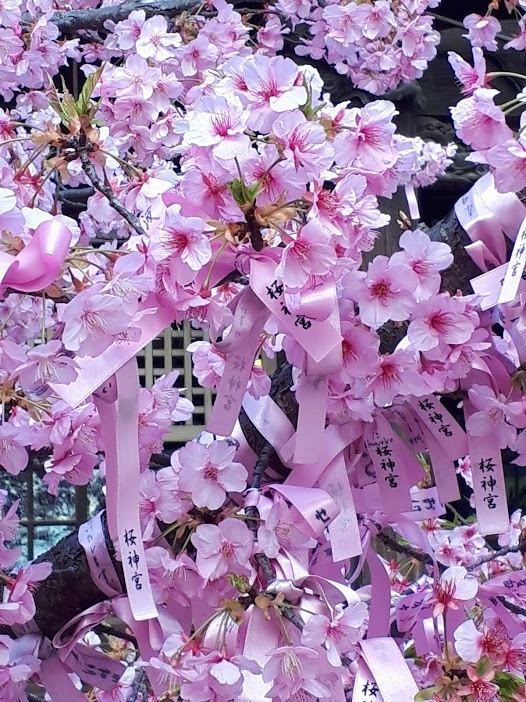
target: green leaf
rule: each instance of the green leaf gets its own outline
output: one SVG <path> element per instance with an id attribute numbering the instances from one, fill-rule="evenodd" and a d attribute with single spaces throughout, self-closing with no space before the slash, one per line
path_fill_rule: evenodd
<path id="1" fill-rule="evenodd" d="M 229 189 L 236 203 L 241 207 L 245 204 L 244 190 L 244 186 L 241 180 L 235 179 L 227 184 Z"/>
<path id="2" fill-rule="evenodd" d="M 424 702 L 432 699 L 433 695 L 437 692 L 437 688 L 435 686 L 422 690 L 417 693 L 414 698 L 414 702 Z"/>
<path id="3" fill-rule="evenodd" d="M 79 115 L 86 115 L 89 111 L 90 113 L 93 106 L 91 102 L 91 96 L 104 70 L 105 65 L 103 64 L 93 73 L 88 76 L 83 86 L 82 90 L 76 103 L 76 110 Z"/>

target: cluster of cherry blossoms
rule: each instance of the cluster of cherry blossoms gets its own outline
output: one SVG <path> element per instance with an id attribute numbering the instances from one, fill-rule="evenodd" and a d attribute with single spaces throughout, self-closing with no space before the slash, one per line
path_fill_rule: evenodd
<path id="1" fill-rule="evenodd" d="M 98 33 L 63 40 L 54 4 L 5 2 L 0 9 L 0 59 L 7 68 L 1 94 L 12 103 L 0 112 L 0 467 L 15 477 L 37 459 L 49 492 L 57 494 L 61 481 L 86 486 L 98 469 L 106 479 L 107 511 L 81 527 L 77 541 L 102 598 L 48 634 L 37 610 L 39 582 L 57 577 L 51 561 L 27 565 L 14 574 L 17 507 L 0 494 L 1 635 L 0 640 L 0 700 L 25 702 L 29 680 L 55 701 L 211 702 L 420 700 L 482 702 L 526 700 L 524 642 L 526 635 L 526 519 L 518 509 L 509 517 L 501 449 L 509 449 L 517 466 L 526 465 L 524 268 L 526 264 L 525 206 L 512 194 L 525 186 L 522 121 L 516 134 L 506 122 L 506 111 L 522 105 L 523 97 L 499 108 L 482 49 L 493 51 L 500 24 L 490 15 L 465 18 L 475 66 L 452 54 L 450 61 L 467 97 L 451 110 L 457 134 L 491 170 L 455 209 L 472 242 L 460 253 L 425 229 L 406 223 L 396 254 L 366 258 L 391 221 L 378 204 L 403 187 L 413 210 L 414 189 L 432 184 L 450 165 L 455 149 L 397 133 L 395 104 L 373 97 L 419 77 L 435 54 L 439 37 L 427 12 L 436 2 L 409 0 L 317 4 L 279 0 L 257 26 L 225 0 L 216 0 L 170 19 L 138 9 L 122 21 L 106 20 Z M 208 339 L 188 346 L 198 384 L 217 391 L 207 430 L 154 465 L 171 424 L 188 420 L 194 410 L 173 372 L 140 389 L 133 357 L 167 326 L 184 322 L 208 332 Z M 333 104 L 316 69 L 278 55 L 289 32 L 310 33 L 295 52 L 324 59 L 372 97 L 366 105 Z M 485 274 L 472 281 L 473 295 L 443 283 L 460 255 L 471 256 Z M 85 80 L 78 96 L 47 83 L 70 58 L 80 61 Z M 288 387 L 275 389 L 261 360 L 278 355 L 290 365 Z M 91 630 L 114 613 L 130 630 L 123 642 Z M 90 196 L 77 221 L 61 212 L 69 197 L 90 187 Z M 383 542 L 403 556 L 397 563 L 379 555 L 377 544 Z M 291 413 L 277 395 L 291 389 L 296 401 Z M 511 48 L 522 48 L 523 20 Z M 507 8 L 521 13 L 524 3 L 507 0 Z M 79 1 L 66 9 L 90 9 Z"/>

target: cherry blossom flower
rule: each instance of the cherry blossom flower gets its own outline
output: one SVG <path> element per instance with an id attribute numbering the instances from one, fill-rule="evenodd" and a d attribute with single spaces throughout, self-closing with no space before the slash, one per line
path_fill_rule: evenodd
<path id="1" fill-rule="evenodd" d="M 420 373 L 414 351 L 398 349 L 391 354 L 384 354 L 379 357 L 378 365 L 367 379 L 366 389 L 372 393 L 376 405 L 380 407 L 390 404 L 397 395 L 413 395 L 418 396 L 425 393 L 425 385 Z"/>
<path id="2" fill-rule="evenodd" d="M 492 702 L 499 694 L 500 690 L 499 686 L 491 682 L 495 675 L 495 670 L 490 666 L 486 666 L 484 672 L 479 671 L 479 669 L 472 666 L 467 666 L 467 674 L 470 681 L 469 684 L 463 686 L 458 690 L 460 696 L 472 696 L 476 702 Z"/>
<path id="3" fill-rule="evenodd" d="M 0 464 L 6 471 L 12 475 L 17 475 L 26 468 L 29 460 L 29 456 L 27 450 L 20 442 L 19 431 L 11 424 L 6 422 L 0 425 Z"/>
<path id="4" fill-rule="evenodd" d="M 280 263 L 276 269 L 276 274 L 285 284 L 289 288 L 295 290 L 303 287 L 311 276 L 322 276 L 328 274 L 336 261 L 336 255 L 334 249 L 329 242 L 329 238 L 318 222 L 311 221 L 301 229 L 296 239 L 291 239 L 284 249 Z"/>
<path id="5" fill-rule="evenodd" d="M 469 390 L 469 399 L 477 411 L 469 416 L 466 426 L 468 431 L 475 436 L 491 436 L 500 448 L 514 445 L 516 434 L 516 427 L 524 428 L 526 422 L 522 403 L 516 402 L 506 402 L 506 398 L 501 395 L 497 396 L 489 386 L 475 385 Z"/>
<path id="6" fill-rule="evenodd" d="M 334 142 L 336 162 L 342 165 L 351 164 L 372 171 L 382 171 L 394 164 L 396 160 L 396 154 L 392 145 L 392 139 L 395 129 L 392 119 L 397 114 L 393 104 L 387 101 L 375 101 L 364 106 L 361 110 L 355 109 L 350 111 L 345 128 L 336 137 Z"/>
<path id="7" fill-rule="evenodd" d="M 182 217 L 180 205 L 172 205 L 167 208 L 163 227 L 157 244 L 152 249 L 152 253 L 159 261 L 169 257 L 177 257 L 193 271 L 198 271 L 211 259 L 212 251 L 208 238 L 204 232 L 204 222 L 196 217 Z"/>
<path id="8" fill-rule="evenodd" d="M 144 22 L 140 28 L 140 35 L 136 42 L 135 47 L 138 55 L 145 59 L 151 59 L 157 62 L 165 61 L 171 58 L 175 55 L 175 48 L 181 45 L 182 41 L 179 34 L 170 34 L 167 32 L 168 24 L 166 19 L 159 15 L 157 15 Z"/>
<path id="9" fill-rule="evenodd" d="M 379 341 L 378 336 L 358 323 L 347 321 L 342 323 L 342 331 L 343 341 L 342 345 L 343 359 L 343 366 L 342 377 L 350 382 L 355 378 L 363 378 L 371 374 L 371 369 L 375 367 L 378 359 Z"/>
<path id="10" fill-rule="evenodd" d="M 264 521 L 260 524 L 257 534 L 257 545 L 268 558 L 276 558 L 281 548 L 291 552 L 297 549 L 313 546 L 313 539 L 301 529 L 296 517 L 286 503 L 280 496 L 276 495 L 270 508 L 259 505 L 259 511 L 264 517 Z"/>
<path id="11" fill-rule="evenodd" d="M 474 149 L 488 149 L 499 144 L 512 137 L 511 129 L 507 126 L 502 110 L 494 104 L 494 99 L 498 93 L 495 89 L 479 88 L 474 91 L 472 96 L 462 100 L 455 106 L 450 108 L 456 132 L 463 141 Z"/>
<path id="12" fill-rule="evenodd" d="M 445 613 L 448 609 L 457 610 L 462 602 L 468 602 L 474 598 L 478 589 L 478 583 L 475 577 L 469 575 L 466 569 L 461 566 L 452 566 L 443 572 L 438 581 L 433 588 L 433 595 L 429 603 L 434 604 L 433 615 L 435 617 Z"/>
<path id="13" fill-rule="evenodd" d="M 114 336 L 125 331 L 130 324 L 131 320 L 124 312 L 122 303 L 118 297 L 105 294 L 92 288 L 78 294 L 73 300 L 59 309 L 59 316 L 64 325 L 62 339 L 66 350 L 75 351 L 80 355 L 100 353 L 111 344 Z"/>
<path id="14" fill-rule="evenodd" d="M 319 668 L 317 664 L 319 656 L 318 651 L 302 646 L 282 646 L 273 651 L 263 669 L 262 676 L 264 681 L 274 683 L 267 696 L 280 699 L 294 697 L 297 693 L 308 694 L 318 699 L 325 699 L 330 697 L 330 689 L 319 680 Z"/>
<path id="15" fill-rule="evenodd" d="M 20 570 L 14 578 L 4 578 L 6 593 L 3 604 L 0 604 L 0 623 L 10 626 L 14 624 L 23 624 L 29 621 L 34 617 L 36 610 L 33 593 L 38 583 L 48 578 L 52 571 L 52 563 L 45 562 L 37 564 L 31 564 Z"/>
<path id="16" fill-rule="evenodd" d="M 473 47 L 481 47 L 491 51 L 496 51 L 498 47 L 494 36 L 501 30 L 501 26 L 498 20 L 491 15 L 483 16 L 473 13 L 464 18 L 463 25 L 468 30 L 468 34 L 463 36 L 467 37 Z"/>
<path id="17" fill-rule="evenodd" d="M 367 273 L 352 273 L 345 277 L 344 282 L 346 294 L 351 296 L 358 302 L 360 309 L 360 318 L 363 323 L 375 329 L 379 327 L 389 319 L 396 321 L 403 321 L 409 317 L 415 304 L 413 293 L 419 283 L 417 277 L 407 265 L 399 263 L 392 264 L 386 256 L 378 256 L 370 263 Z"/>
<path id="18" fill-rule="evenodd" d="M 251 113 L 247 125 L 252 129 L 264 132 L 269 131 L 277 117 L 281 113 L 293 110 L 306 102 L 307 98 L 307 93 L 305 88 L 297 83 L 299 73 L 298 68 L 292 60 L 280 56 L 270 58 L 260 55 L 255 55 L 244 63 L 243 74 L 247 90 L 246 95 L 251 104 Z"/>
<path id="19" fill-rule="evenodd" d="M 62 346 L 57 339 L 44 344 L 39 345 L 27 352 L 27 361 L 16 369 L 19 381 L 25 392 L 41 397 L 52 392 L 47 386 L 51 383 L 63 383 L 67 384 L 73 382 L 77 376 L 77 365 L 74 359 L 60 353 Z"/>
<path id="20" fill-rule="evenodd" d="M 453 261 L 453 256 L 450 248 L 447 244 L 440 242 L 432 242 L 426 234 L 419 230 L 404 232 L 399 240 L 399 245 L 403 250 L 392 255 L 390 261 L 393 265 L 401 263 L 409 266 L 414 273 L 418 276 L 419 282 L 414 294 L 417 300 L 426 299 L 438 293 L 441 281 L 440 271 L 447 269 Z"/>
<path id="21" fill-rule="evenodd" d="M 200 524 L 190 539 L 197 550 L 197 558 L 196 562 L 198 571 L 202 578 L 209 580 L 214 580 L 231 571 L 238 574 L 250 572 L 248 560 L 253 548 L 253 541 L 252 534 L 248 528 L 242 521 L 232 518 L 227 518 L 217 525 L 211 524 Z"/>
<path id="22" fill-rule="evenodd" d="M 6 635 L 0 635 L 0 699 L 11 702 L 24 702 L 26 685 L 32 676 L 40 670 L 41 662 L 37 656 L 32 652 L 30 647 L 21 655 L 20 647 L 15 647 L 12 639 Z"/>
<path id="23" fill-rule="evenodd" d="M 204 97 L 196 104 L 195 109 L 189 123 L 189 130 L 184 134 L 183 145 L 188 146 L 193 144 L 203 147 L 211 147 L 212 154 L 216 159 L 229 161 L 241 156 L 250 148 L 250 138 L 244 133 L 250 113 L 243 106 L 237 96 L 231 96 L 228 100 L 221 96 L 214 98 Z"/>
<path id="24" fill-rule="evenodd" d="M 324 644 L 327 649 L 327 659 L 332 666 L 337 667 L 341 665 L 341 656 L 349 652 L 361 637 L 363 625 L 367 615 L 367 608 L 366 603 L 359 601 L 358 596 L 356 600 L 345 608 L 338 606 L 332 619 L 322 614 L 316 614 L 309 618 L 302 631 L 301 642 L 305 645 L 313 648 Z"/>
<path id="25" fill-rule="evenodd" d="M 206 507 L 213 510 L 221 507 L 228 492 L 242 492 L 246 487 L 247 471 L 243 465 L 232 461 L 237 450 L 235 446 L 230 446 L 226 441 L 214 441 L 207 447 L 195 442 L 189 442 L 179 452 L 179 460 L 181 468 L 179 479 L 180 488 L 191 493 L 193 503 L 198 507 Z"/>
<path id="26" fill-rule="evenodd" d="M 494 176 L 496 188 L 500 192 L 517 192 L 523 189 L 526 185 L 526 148 L 522 143 L 510 138 L 502 140 L 491 148 L 486 154 L 487 161 L 491 167 Z"/>
<path id="27" fill-rule="evenodd" d="M 446 294 L 442 294 L 421 302 L 415 307 L 407 333 L 408 341 L 418 350 L 424 352 L 436 347 L 441 342 L 454 345 L 467 342 L 470 338 L 475 329 L 475 323 L 463 314 L 463 304 Z"/>
<path id="28" fill-rule="evenodd" d="M 479 88 L 487 88 L 486 67 L 482 49 L 478 47 L 472 47 L 474 65 L 473 67 L 455 52 L 448 52 L 448 60 L 455 73 L 457 79 L 461 84 L 463 93 L 469 95 Z"/>

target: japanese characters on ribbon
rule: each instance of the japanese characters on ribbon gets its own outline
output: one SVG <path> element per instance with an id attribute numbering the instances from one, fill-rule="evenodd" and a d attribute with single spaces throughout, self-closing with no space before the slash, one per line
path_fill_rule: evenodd
<path id="1" fill-rule="evenodd" d="M 476 512 L 480 530 L 483 535 L 500 534 L 507 531 L 509 522 L 507 501 L 501 453 L 499 448 L 490 437 L 472 436 L 468 434 L 469 447 Z"/>
<path id="2" fill-rule="evenodd" d="M 431 395 L 426 397 L 414 398 L 410 401 L 411 406 L 438 442 L 443 448 L 446 454 L 451 460 L 455 460 L 468 454 L 466 434 L 437 397 Z"/>
<path id="3" fill-rule="evenodd" d="M 410 493 L 404 465 L 397 452 L 395 438 L 391 435 L 382 434 L 381 430 L 377 425 L 376 429 L 369 429 L 365 435 L 365 443 L 376 471 L 378 485 L 385 512 L 395 511 L 410 511 L 412 507 Z"/>
<path id="4" fill-rule="evenodd" d="M 526 217 L 521 226 L 516 240 L 513 249 L 509 263 L 508 263 L 504 280 L 498 299 L 498 304 L 502 304 L 512 302 L 516 297 L 525 267 L 526 261 Z"/>

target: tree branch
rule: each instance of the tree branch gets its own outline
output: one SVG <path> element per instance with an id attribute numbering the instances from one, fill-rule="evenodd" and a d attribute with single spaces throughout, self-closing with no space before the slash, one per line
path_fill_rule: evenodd
<path id="1" fill-rule="evenodd" d="M 498 596 L 497 598 L 508 610 L 514 614 L 526 617 L 526 609 L 508 601 L 502 596 Z"/>
<path id="2" fill-rule="evenodd" d="M 395 539 L 386 533 L 384 532 L 379 532 L 376 536 L 376 538 L 389 548 L 394 551 L 427 565 L 431 565 L 433 563 L 431 556 L 408 545 L 401 544 Z"/>
<path id="3" fill-rule="evenodd" d="M 513 553 L 521 552 L 523 556 L 526 551 L 526 540 L 521 538 L 516 546 L 511 546 L 505 547 L 479 559 L 468 566 L 466 570 L 471 571 L 486 563 L 490 562 L 500 557 Z"/>
<path id="4" fill-rule="evenodd" d="M 199 2 L 195 0 L 157 0 L 153 2 L 148 2 L 144 0 L 126 0 L 121 4 L 83 10 L 63 11 L 55 12 L 51 21 L 57 26 L 62 34 L 75 34 L 80 30 L 103 30 L 105 22 L 110 21 L 118 22 L 126 20 L 131 12 L 137 10 L 143 10 L 147 18 L 157 15 L 169 16 L 198 6 Z"/>
<path id="5" fill-rule="evenodd" d="M 109 185 L 105 184 L 99 177 L 85 149 L 79 147 L 76 152 L 81 162 L 83 169 L 93 186 L 107 198 L 110 204 L 140 236 L 148 237 L 140 222 L 137 216 L 127 210 L 115 196 Z"/>

